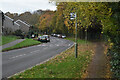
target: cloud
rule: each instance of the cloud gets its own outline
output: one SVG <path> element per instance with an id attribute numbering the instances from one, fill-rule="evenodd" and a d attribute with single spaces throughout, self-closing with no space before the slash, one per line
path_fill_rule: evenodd
<path id="1" fill-rule="evenodd" d="M 50 4 L 48 0 L 43 0 L 45 1 L 41 0 L 0 0 L 0 10 L 2 10 L 4 12 L 9 12 L 7 11 L 14 13 L 21 13 L 27 11 L 34 11 L 40 9 L 44 10 L 48 9 L 52 10 L 56 10 L 56 6 L 54 4 Z"/>

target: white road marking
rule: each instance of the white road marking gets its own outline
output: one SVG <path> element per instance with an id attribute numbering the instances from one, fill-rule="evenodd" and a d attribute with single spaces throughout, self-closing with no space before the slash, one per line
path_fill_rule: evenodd
<path id="1" fill-rule="evenodd" d="M 58 46 L 60 45 L 56 44 L 54 45 Z"/>
<path id="2" fill-rule="evenodd" d="M 70 45 L 71 44 L 67 45 L 70 46 Z"/>
<path id="3" fill-rule="evenodd" d="M 15 56 L 8 59 L 12 59 L 20 57 L 25 55 L 27 54 L 23 54 L 21 55 Z"/>
<path id="4" fill-rule="evenodd" d="M 43 49 L 45 49 L 49 48 L 47 47 L 45 48 Z"/>
<path id="5" fill-rule="evenodd" d="M 36 53 L 42 51 L 40 50 L 36 50 L 31 52 L 29 53 Z M 48 48 L 48 47 L 44 48 L 42 49 L 44 50 Z"/>
<path id="6" fill-rule="evenodd" d="M 53 45 L 50 45 L 51 48 Z"/>
<path id="7" fill-rule="evenodd" d="M 43 47 L 47 45 L 39 45 L 37 46 L 42 46 Z"/>
<path id="8" fill-rule="evenodd" d="M 34 53 L 39 51 L 41 50 L 38 50 L 34 51 L 30 52 L 30 53 Z"/>

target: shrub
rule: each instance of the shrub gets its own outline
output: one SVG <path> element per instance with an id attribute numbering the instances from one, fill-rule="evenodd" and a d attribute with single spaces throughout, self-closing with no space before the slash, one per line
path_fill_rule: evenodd
<path id="1" fill-rule="evenodd" d="M 19 28 L 19 30 L 16 30 L 14 34 L 14 35 L 19 36 L 23 35 L 22 34 L 22 32 Z"/>
<path id="2" fill-rule="evenodd" d="M 19 29 L 20 30 L 16 30 L 14 33 L 14 35 L 19 36 L 20 36 L 20 38 L 24 39 L 25 36 L 23 32 Z"/>
<path id="3" fill-rule="evenodd" d="M 120 78 L 120 65 L 119 67 L 120 63 L 120 44 L 119 46 L 120 40 L 120 35 L 116 36 L 113 38 L 112 36 L 111 41 L 113 42 L 113 46 L 112 47 L 108 49 L 108 54 L 107 54 L 110 58 L 111 70 L 113 73 L 113 77 Z"/>

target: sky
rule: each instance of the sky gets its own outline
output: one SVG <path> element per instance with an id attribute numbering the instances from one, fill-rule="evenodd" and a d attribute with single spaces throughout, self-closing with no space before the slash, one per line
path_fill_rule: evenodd
<path id="1" fill-rule="evenodd" d="M 51 10 L 56 10 L 56 8 L 55 4 L 51 3 L 49 3 L 49 0 L 0 0 L 0 10 L 4 12 L 5 13 L 6 12 L 15 13 L 19 13 L 19 14 L 24 12 L 27 11 L 33 12 L 33 11 L 41 9 L 44 10 L 48 9 Z"/>

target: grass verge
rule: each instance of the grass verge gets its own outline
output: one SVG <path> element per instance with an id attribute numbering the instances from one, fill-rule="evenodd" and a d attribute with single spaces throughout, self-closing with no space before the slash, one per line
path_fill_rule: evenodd
<path id="1" fill-rule="evenodd" d="M 84 44 L 86 44 L 86 42 L 89 43 L 91 42 L 87 41 L 77 38 L 77 43 Z M 75 42 L 75 38 L 70 37 L 72 38 L 70 38 L 68 37 L 64 39 L 69 40 L 70 40 Z"/>
<path id="2" fill-rule="evenodd" d="M 2 45 L 6 44 L 15 40 L 19 38 L 16 36 L 8 35 L 10 36 L 2 36 L 2 43 L 0 42 L 0 46 L 2 44 Z"/>
<path id="3" fill-rule="evenodd" d="M 34 45 L 40 44 L 41 42 L 35 40 L 29 39 L 27 39 L 11 47 L 3 49 L 2 51 L 7 51 L 20 48 L 26 47 Z"/>
<path id="4" fill-rule="evenodd" d="M 82 45 L 84 44 L 79 44 L 78 47 L 78 58 L 75 58 L 74 48 L 73 46 L 70 50 L 69 48 L 68 50 L 63 52 L 50 60 L 42 64 L 38 65 L 35 66 L 30 69 L 26 70 L 23 72 L 15 75 L 10 78 L 81 78 L 83 73 L 86 71 L 86 67 L 87 67 L 89 62 L 90 62 L 93 52 L 94 47 L 91 47 L 94 45 L 90 44 L 88 45 L 86 44 Z"/>

